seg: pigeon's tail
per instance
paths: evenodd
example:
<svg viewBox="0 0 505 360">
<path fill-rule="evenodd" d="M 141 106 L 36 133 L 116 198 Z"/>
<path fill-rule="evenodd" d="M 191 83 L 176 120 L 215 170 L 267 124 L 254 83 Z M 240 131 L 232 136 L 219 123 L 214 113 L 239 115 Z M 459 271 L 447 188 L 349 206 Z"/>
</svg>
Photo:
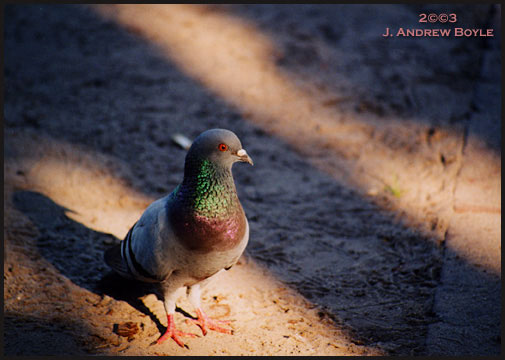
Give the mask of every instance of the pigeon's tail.
<svg viewBox="0 0 505 360">
<path fill-rule="evenodd" d="M 106 250 L 104 254 L 104 259 L 107 265 L 120 275 L 126 278 L 132 279 L 133 277 L 121 255 L 121 248 L 122 244 L 118 244 Z"/>
</svg>

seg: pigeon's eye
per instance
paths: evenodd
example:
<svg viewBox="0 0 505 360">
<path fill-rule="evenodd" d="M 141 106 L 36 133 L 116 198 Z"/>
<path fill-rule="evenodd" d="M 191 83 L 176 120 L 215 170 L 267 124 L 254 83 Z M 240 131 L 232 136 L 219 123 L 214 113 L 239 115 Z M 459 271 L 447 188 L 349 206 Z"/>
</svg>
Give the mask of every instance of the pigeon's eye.
<svg viewBox="0 0 505 360">
<path fill-rule="evenodd" d="M 218 145 L 218 149 L 223 152 L 228 150 L 228 146 L 226 144 L 222 143 Z"/>
</svg>

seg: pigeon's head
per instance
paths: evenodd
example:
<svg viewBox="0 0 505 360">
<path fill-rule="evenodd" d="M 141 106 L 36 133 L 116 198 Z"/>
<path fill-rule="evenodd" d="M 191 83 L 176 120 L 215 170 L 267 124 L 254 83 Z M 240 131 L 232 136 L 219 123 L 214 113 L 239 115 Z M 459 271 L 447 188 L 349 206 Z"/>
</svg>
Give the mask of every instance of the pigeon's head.
<svg viewBox="0 0 505 360">
<path fill-rule="evenodd" d="M 237 136 L 231 131 L 224 129 L 210 129 L 200 134 L 193 142 L 187 154 L 187 159 L 196 158 L 208 160 L 219 166 L 230 167 L 237 161 L 246 162 L 253 165 L 253 161 L 242 147 L 241 143 Z"/>
</svg>

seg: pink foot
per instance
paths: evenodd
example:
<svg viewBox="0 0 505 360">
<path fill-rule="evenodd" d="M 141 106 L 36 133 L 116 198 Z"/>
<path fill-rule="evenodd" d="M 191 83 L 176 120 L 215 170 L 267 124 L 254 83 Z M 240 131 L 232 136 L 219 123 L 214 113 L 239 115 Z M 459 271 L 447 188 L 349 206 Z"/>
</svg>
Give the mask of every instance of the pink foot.
<svg viewBox="0 0 505 360">
<path fill-rule="evenodd" d="M 196 334 L 188 333 L 183 332 L 176 329 L 175 330 L 174 315 L 170 313 L 167 317 L 168 323 L 166 332 L 157 340 L 157 344 L 159 344 L 163 343 L 166 339 L 171 338 L 176 342 L 179 346 L 184 347 L 184 343 L 179 339 L 179 336 L 185 336 L 194 337 L 198 336 Z"/>
<path fill-rule="evenodd" d="M 194 320 L 190 320 L 200 327 L 204 336 L 206 335 L 208 330 L 212 330 L 223 333 L 229 334 L 233 334 L 233 331 L 231 329 L 227 329 L 219 326 L 218 324 L 224 324 L 228 325 L 232 322 L 229 320 L 222 320 L 212 319 L 207 316 L 199 307 L 196 311 L 198 319 Z"/>
</svg>

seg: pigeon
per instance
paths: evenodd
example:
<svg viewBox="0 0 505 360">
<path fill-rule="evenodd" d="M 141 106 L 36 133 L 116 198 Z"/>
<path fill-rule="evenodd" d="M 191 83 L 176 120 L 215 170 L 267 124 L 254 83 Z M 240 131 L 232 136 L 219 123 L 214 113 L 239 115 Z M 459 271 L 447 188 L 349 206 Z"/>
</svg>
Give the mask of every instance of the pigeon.
<svg viewBox="0 0 505 360">
<path fill-rule="evenodd" d="M 189 302 L 196 310 L 197 319 L 191 319 L 201 330 L 204 336 L 208 330 L 231 334 L 231 330 L 225 327 L 230 321 L 212 319 L 205 314 L 200 304 L 201 290 L 218 272 L 230 269 L 239 259 L 249 241 L 249 227 L 247 218 L 238 197 L 232 173 L 232 165 L 236 162 L 254 163 L 233 131 L 222 129 L 210 129 L 200 134 L 193 142 L 186 155 L 183 181 L 168 195 L 151 203 L 138 220 L 129 230 L 123 241 L 105 251 L 104 260 L 113 270 L 123 277 L 153 284 L 162 296 L 168 324 L 166 331 L 156 342 L 161 343 L 170 337 L 181 347 L 185 346 L 180 337 L 197 335 L 180 331 L 175 328 L 174 317 L 176 302 L 180 289 L 186 289 Z"/>
</svg>

